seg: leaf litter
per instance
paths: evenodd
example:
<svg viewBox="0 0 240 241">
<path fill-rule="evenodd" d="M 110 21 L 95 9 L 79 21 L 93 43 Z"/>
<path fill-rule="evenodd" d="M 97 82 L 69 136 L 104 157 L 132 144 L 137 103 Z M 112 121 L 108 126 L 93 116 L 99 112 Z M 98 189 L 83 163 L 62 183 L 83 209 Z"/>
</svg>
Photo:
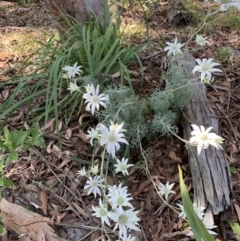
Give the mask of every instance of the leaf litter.
<svg viewBox="0 0 240 241">
<path fill-rule="evenodd" d="M 50 224 L 54 225 L 57 235 L 64 240 L 101 240 L 102 236 L 98 231 L 100 223 L 90 215 L 91 206 L 99 203 L 91 196 L 87 196 L 87 192 L 83 188 L 83 177 L 77 177 L 77 171 L 86 164 L 91 165 L 91 156 L 88 152 L 89 148 L 89 142 L 86 138 L 86 129 L 78 128 L 85 116 L 81 116 L 78 123 L 72 123 L 71 127 L 58 126 L 62 138 L 61 149 L 58 145 L 54 118 L 50 120 L 42 128 L 47 146 L 47 150 L 40 150 L 32 148 L 28 153 L 22 153 L 17 163 L 6 165 L 4 175 L 15 182 L 17 187 L 14 191 L 10 189 L 4 192 L 4 198 L 9 201 L 9 205 L 16 203 L 22 206 L 26 206 L 33 212 L 32 217 L 22 220 L 25 225 L 37 222 Z M 211 101 L 212 107 L 218 112 L 222 135 L 225 139 L 225 148 L 229 156 L 229 164 L 238 171 L 232 174 L 233 185 L 235 192 L 234 211 L 231 215 L 234 221 L 239 221 L 240 184 L 239 178 L 240 142 L 240 100 L 240 78 L 239 53 L 234 49 L 238 49 L 240 36 L 238 31 L 229 31 L 223 27 L 219 27 L 209 37 L 210 44 L 204 50 L 197 53 L 199 58 L 217 57 L 216 48 L 229 47 L 231 52 L 221 62 L 225 73 L 215 77 L 213 85 L 208 87 L 208 97 Z M 147 177 L 140 164 L 130 171 L 129 182 L 129 190 L 134 197 L 132 204 L 135 208 L 140 210 L 142 234 L 135 233 L 137 240 L 152 240 L 156 241 L 177 240 L 186 241 L 190 239 L 185 236 L 185 221 L 182 219 L 159 198 L 153 185 Z M 168 180 L 175 183 L 174 190 L 177 194 L 169 196 L 169 204 L 175 205 L 181 200 L 178 176 L 177 165 L 181 163 L 189 193 L 192 189 L 190 171 L 184 146 L 177 138 L 160 136 L 153 141 L 142 144 L 149 152 L 148 162 L 150 172 L 156 182 L 164 182 Z M 178 28 L 170 26 L 166 21 L 166 11 L 167 5 L 156 5 L 149 22 L 151 39 L 154 43 L 151 55 L 146 51 L 140 54 L 143 60 L 144 76 L 144 89 L 136 89 L 141 81 L 140 76 L 134 75 L 134 81 L 133 85 L 137 93 L 141 96 L 147 96 L 157 88 L 162 88 L 164 84 L 161 80 L 162 68 L 160 68 L 164 60 L 164 54 L 161 54 L 163 44 L 156 34 L 156 29 L 166 41 L 171 41 L 177 33 L 183 40 L 188 39 L 183 27 Z M 19 32 L 24 31 L 28 21 L 36 26 L 49 25 L 48 12 L 41 2 L 26 10 L 18 8 L 16 4 L 8 4 L 5 25 L 1 25 L 1 34 L 9 38 L 15 27 Z M 2 76 L 0 81 L 7 81 L 18 69 L 16 63 L 27 54 L 23 53 L 16 58 L 16 54 L 6 52 L 0 54 L 0 72 Z M 130 9 L 123 14 L 122 20 L 139 24 L 143 18 L 143 13 L 137 9 Z M 15 128 L 21 128 L 26 110 L 20 108 L 8 121 L 8 125 Z M 13 86 L 9 85 L 0 90 L 0 103 L 4 102 L 11 94 Z M 36 232 L 37 240 L 47 240 L 45 230 L 40 224 Z M 132 150 L 132 160 L 139 160 L 139 154 L 137 150 Z M 145 34 L 140 35 L 135 40 L 137 44 L 145 41 Z M 234 240 L 232 231 L 227 227 L 227 240 Z M 108 179 L 111 184 L 116 184 L 110 173 Z M 132 66 L 134 72 L 139 73 L 139 67 Z M 44 21 L 40 21 L 38 15 L 45 16 Z M 34 213 L 42 216 L 34 217 Z M 19 21 L 16 16 L 21 16 Z M 8 71 L 11 67 L 14 71 Z M 63 123 L 60 119 L 57 123 Z"/>
</svg>

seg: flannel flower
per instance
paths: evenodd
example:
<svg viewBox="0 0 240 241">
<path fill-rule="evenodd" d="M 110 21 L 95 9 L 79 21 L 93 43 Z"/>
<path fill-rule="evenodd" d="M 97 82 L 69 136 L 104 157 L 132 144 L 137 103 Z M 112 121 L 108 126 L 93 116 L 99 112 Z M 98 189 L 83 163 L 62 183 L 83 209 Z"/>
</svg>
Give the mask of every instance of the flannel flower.
<svg viewBox="0 0 240 241">
<path fill-rule="evenodd" d="M 206 45 L 207 42 L 208 44 L 208 41 L 206 41 L 207 37 L 204 38 L 202 35 L 197 35 L 196 37 L 196 41 L 198 45 L 202 46 L 202 47 Z"/>
<path fill-rule="evenodd" d="M 233 6 L 236 7 L 239 11 L 240 9 L 240 0 L 215 0 L 213 1 L 219 4 L 221 4 L 220 9 L 220 11 L 228 11 L 229 7 Z"/>
<path fill-rule="evenodd" d="M 203 212 L 205 209 L 205 207 L 198 207 L 196 203 L 194 203 L 193 206 L 193 208 L 195 212 L 199 218 L 199 219 L 203 220 L 204 213 Z M 180 217 L 184 219 L 186 218 L 186 213 L 185 213 L 183 205 L 179 204 L 177 204 L 179 207 L 181 211 L 181 213 L 179 213 L 178 217 Z"/>
<path fill-rule="evenodd" d="M 63 70 L 67 72 L 68 79 L 69 78 L 73 78 L 77 75 L 80 75 L 82 72 L 81 67 L 83 66 L 76 66 L 78 65 L 77 61 L 73 66 L 66 66 L 62 68 Z"/>
<path fill-rule="evenodd" d="M 196 59 L 196 62 L 199 64 L 195 66 L 193 70 L 193 73 L 197 71 L 201 73 L 201 82 L 205 82 L 209 83 L 211 80 L 211 73 L 214 72 L 223 72 L 219 69 L 215 68 L 214 67 L 220 64 L 212 61 L 214 60 L 211 58 L 208 59 L 204 58 L 202 60 L 200 59 Z M 204 80 L 205 76 L 207 76 L 207 80 L 206 81 Z"/>
<path fill-rule="evenodd" d="M 124 143 L 128 145 L 128 143 L 125 139 L 125 135 L 122 133 L 120 133 L 126 130 L 122 129 L 123 123 L 120 125 L 116 124 L 115 126 L 111 121 L 111 125 L 109 129 L 105 126 L 102 124 L 101 123 L 99 128 L 101 133 L 100 136 L 100 144 L 101 146 L 106 145 L 107 152 L 113 156 L 114 158 L 115 156 L 115 152 L 120 149 L 120 145 L 119 142 Z"/>
<path fill-rule="evenodd" d="M 192 136 L 189 141 L 191 146 L 197 146 L 197 152 L 199 156 L 200 154 L 202 149 L 206 149 L 211 145 L 218 149 L 219 149 L 223 148 L 219 145 L 223 142 L 224 139 L 214 133 L 209 133 L 212 128 L 213 127 L 210 127 L 205 130 L 205 128 L 204 126 L 200 126 L 200 129 L 197 125 L 193 124 L 191 125 L 193 129 L 193 130 L 191 133 Z"/>
<path fill-rule="evenodd" d="M 160 182 L 159 190 L 159 194 L 161 195 L 165 195 L 165 199 L 168 200 L 168 196 L 170 193 L 174 193 L 175 194 L 176 192 L 171 190 L 174 185 L 174 183 L 170 185 L 169 186 L 169 182 L 167 182 L 166 185 L 165 185 L 161 183 Z"/>
<path fill-rule="evenodd" d="M 182 54 L 181 47 L 185 44 L 178 43 L 177 41 L 177 37 L 174 42 L 175 43 L 166 42 L 166 43 L 168 46 L 164 48 L 164 51 L 168 51 L 167 55 L 169 55 L 173 54 L 173 56 L 177 54 L 178 53 Z"/>
<path fill-rule="evenodd" d="M 84 187 L 84 189 L 89 189 L 87 195 L 88 195 L 92 193 L 94 194 L 94 196 L 95 198 L 98 193 L 100 197 L 102 195 L 101 190 L 101 189 L 103 186 L 104 179 L 101 179 L 101 177 L 97 175 L 98 176 L 94 176 L 94 178 L 90 177 L 88 179 Z"/>
<path fill-rule="evenodd" d="M 99 94 L 99 86 L 98 84 L 95 90 L 95 88 L 91 83 L 91 91 L 90 93 L 87 86 L 86 89 L 88 92 L 83 95 L 83 97 L 86 101 L 84 102 L 87 103 L 86 109 L 89 110 L 91 109 L 92 115 L 94 115 L 95 109 L 99 110 L 100 105 L 106 108 L 106 106 L 105 101 L 106 103 L 109 99 L 107 98 L 109 97 L 104 94 Z"/>
<path fill-rule="evenodd" d="M 99 170 L 98 165 L 99 164 L 95 165 L 94 166 L 90 168 L 90 172 L 96 175 L 97 175 L 97 174 Z"/>
<path fill-rule="evenodd" d="M 135 211 L 132 209 L 124 210 L 120 207 L 121 208 L 115 208 L 114 212 L 110 212 L 109 217 L 116 223 L 113 230 L 114 232 L 118 227 L 119 229 L 119 236 L 127 236 L 127 229 L 132 229 L 138 231 L 140 231 L 140 229 L 136 226 L 138 221 L 140 220 L 137 216 L 137 215 L 139 212 L 140 211 Z"/>
<path fill-rule="evenodd" d="M 101 199 L 99 199 L 99 207 L 96 207 L 92 206 L 92 208 L 95 213 L 92 215 L 100 218 L 101 218 L 102 225 L 103 223 L 104 225 L 104 222 L 108 225 L 110 226 L 110 223 L 108 217 L 109 219 L 109 213 L 107 209 L 108 208 L 104 206 Z"/>
<path fill-rule="evenodd" d="M 125 207 L 127 206 L 133 208 L 132 204 L 129 201 L 133 199 L 133 198 L 129 196 L 131 195 L 127 193 L 127 191 L 126 187 L 122 187 L 122 184 L 121 184 L 117 187 L 115 184 L 113 187 L 109 187 L 108 190 L 109 191 L 107 197 L 108 195 L 108 201 L 111 205 L 113 209 L 117 207 Z"/>
<path fill-rule="evenodd" d="M 123 236 L 119 237 L 122 239 L 120 240 L 116 240 L 119 241 L 134 241 L 135 239 L 135 237 L 131 235 L 127 236 Z"/>
<path fill-rule="evenodd" d="M 127 164 L 128 160 L 129 159 L 125 159 L 123 157 L 121 161 L 117 159 L 116 160 L 117 164 L 114 164 L 115 168 L 115 173 L 122 172 L 122 174 L 125 175 L 123 176 L 128 175 L 128 171 L 127 169 L 132 166 L 135 166 L 132 164 Z"/>
<path fill-rule="evenodd" d="M 210 235 L 216 235 L 218 234 L 210 229 L 212 229 L 218 227 L 215 225 L 210 224 L 210 223 L 206 216 L 205 217 L 201 219 L 202 218 L 200 218 L 205 226 L 207 230 Z M 191 227 L 187 228 L 189 229 L 189 233 L 185 234 L 188 236 L 192 236 L 190 237 L 194 236 L 193 232 L 191 231 Z"/>
<path fill-rule="evenodd" d="M 90 128 L 92 129 L 87 131 L 88 133 L 88 135 L 86 135 L 87 139 L 90 139 L 90 144 L 93 145 L 93 141 L 94 139 L 98 139 L 99 137 L 99 128 L 97 127 L 96 129 Z"/>
<path fill-rule="evenodd" d="M 82 169 L 77 172 L 77 176 L 88 176 L 88 174 L 84 166 Z"/>
<path fill-rule="evenodd" d="M 71 93 L 77 91 L 79 91 L 79 87 L 76 83 L 76 79 L 75 78 L 74 83 L 70 82 L 68 88 L 67 88 L 70 92 Z"/>
</svg>

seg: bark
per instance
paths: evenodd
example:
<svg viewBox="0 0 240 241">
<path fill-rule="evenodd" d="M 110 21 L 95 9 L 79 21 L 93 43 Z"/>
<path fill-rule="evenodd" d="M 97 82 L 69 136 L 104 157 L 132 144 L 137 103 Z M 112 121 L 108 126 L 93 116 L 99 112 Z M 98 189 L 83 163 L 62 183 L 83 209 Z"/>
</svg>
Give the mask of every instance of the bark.
<svg viewBox="0 0 240 241">
<path fill-rule="evenodd" d="M 187 12 L 184 6 L 184 5 L 181 0 L 172 0 L 168 5 L 167 11 L 167 15 L 168 21 L 170 24 L 176 25 L 180 25 L 189 23 L 191 21 L 191 17 Z"/>
<path fill-rule="evenodd" d="M 47 6 L 48 6 L 52 13 L 55 20 L 59 22 L 60 21 L 62 17 L 62 13 L 67 14 L 73 17 L 83 24 L 87 23 L 89 20 L 89 18 L 95 14 L 97 17 L 101 26 L 103 26 L 104 20 L 104 0 L 70 0 L 66 1 L 60 0 L 44 0 Z"/>
<path fill-rule="evenodd" d="M 218 150 L 211 146 L 207 149 L 202 151 L 198 157 L 195 146 L 188 149 L 188 156 L 192 177 L 194 192 L 194 201 L 199 206 L 210 207 L 215 215 L 227 209 L 230 205 L 230 197 L 232 194 L 232 188 L 229 167 L 226 154 L 224 150 Z M 219 127 L 217 115 L 211 106 L 209 101 L 206 96 L 206 88 L 204 84 L 200 84 L 198 79 L 196 80 L 194 97 L 185 107 L 183 111 L 182 123 L 183 129 L 184 139 L 189 140 L 191 136 L 191 124 L 202 125 L 205 127 L 213 127 L 212 131 L 219 135 Z M 186 53 L 183 60 L 181 56 L 171 63 L 180 67 L 183 68 L 182 63 L 187 60 L 192 62 L 192 70 L 195 65 L 195 60 L 192 55 Z"/>
</svg>

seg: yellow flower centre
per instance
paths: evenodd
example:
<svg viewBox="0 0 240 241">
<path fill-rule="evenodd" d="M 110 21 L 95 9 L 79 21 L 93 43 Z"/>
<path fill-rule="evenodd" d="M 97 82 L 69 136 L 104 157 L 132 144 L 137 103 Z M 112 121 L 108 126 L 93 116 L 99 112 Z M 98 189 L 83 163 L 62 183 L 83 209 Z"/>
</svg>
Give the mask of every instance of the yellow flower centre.
<svg viewBox="0 0 240 241">
<path fill-rule="evenodd" d="M 122 225 L 126 224 L 127 220 L 127 216 L 123 214 L 121 215 L 120 215 L 118 220 L 119 224 L 123 224 Z"/>
<path fill-rule="evenodd" d="M 103 217 L 107 215 L 107 213 L 105 209 L 103 208 L 102 207 L 99 211 L 100 215 Z"/>
<path fill-rule="evenodd" d="M 124 202 L 124 198 L 122 197 L 118 197 L 117 201 L 118 205 L 122 205 Z"/>
<path fill-rule="evenodd" d="M 108 141 L 111 142 L 115 142 L 116 140 L 116 138 L 114 134 L 110 134 L 108 137 Z"/>
<path fill-rule="evenodd" d="M 206 133 L 202 133 L 199 135 L 199 139 L 202 141 L 206 141 L 208 138 L 207 134 Z"/>
<path fill-rule="evenodd" d="M 91 97 L 91 101 L 94 103 L 98 103 L 98 99 L 99 100 L 98 96 L 95 95 Z"/>
</svg>

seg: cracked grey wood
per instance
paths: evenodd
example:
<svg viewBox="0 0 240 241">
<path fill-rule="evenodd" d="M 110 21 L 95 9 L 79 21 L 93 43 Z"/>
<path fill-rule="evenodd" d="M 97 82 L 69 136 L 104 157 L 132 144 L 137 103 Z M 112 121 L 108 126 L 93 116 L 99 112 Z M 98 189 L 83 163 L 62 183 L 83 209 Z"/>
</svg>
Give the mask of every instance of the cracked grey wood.
<svg viewBox="0 0 240 241">
<path fill-rule="evenodd" d="M 229 167 L 226 154 L 224 150 L 218 150 L 211 146 L 207 149 L 202 151 L 198 157 L 196 150 L 196 147 L 188 147 L 188 158 L 191 171 L 194 191 L 194 201 L 199 206 L 211 207 L 214 214 L 218 214 L 226 209 L 230 206 L 230 197 L 232 194 L 232 188 Z M 194 97 L 184 108 L 182 114 L 183 114 L 181 122 L 182 122 L 184 139 L 189 140 L 191 136 L 191 124 L 202 125 L 206 128 L 213 127 L 212 131 L 220 135 L 218 119 L 216 116 L 219 116 L 214 110 L 206 96 L 206 86 L 200 82 L 200 80 L 194 81 L 196 87 Z M 184 68 L 184 62 L 188 61 L 192 62 L 192 70 L 195 65 L 195 60 L 192 55 L 184 52 L 184 55 L 177 57 L 171 62 L 170 66 L 173 65 L 181 67 L 179 68 Z"/>
</svg>

